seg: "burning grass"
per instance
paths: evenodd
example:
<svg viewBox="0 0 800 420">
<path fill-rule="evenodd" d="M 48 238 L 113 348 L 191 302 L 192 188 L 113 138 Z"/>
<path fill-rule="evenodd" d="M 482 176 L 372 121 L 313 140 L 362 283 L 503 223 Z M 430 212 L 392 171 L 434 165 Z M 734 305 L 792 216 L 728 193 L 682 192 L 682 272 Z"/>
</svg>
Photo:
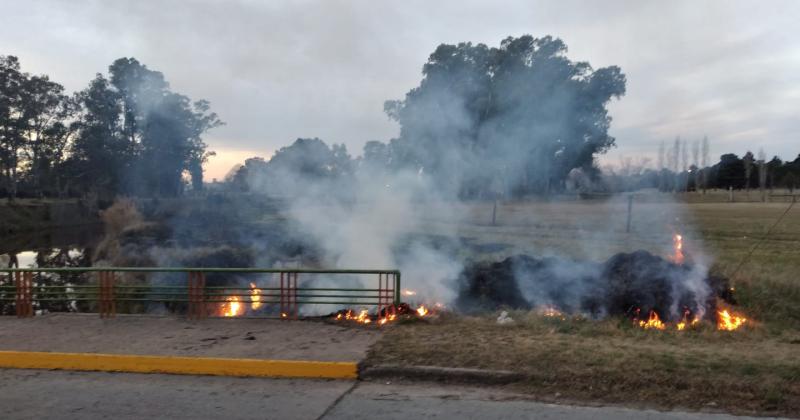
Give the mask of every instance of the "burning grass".
<svg viewBox="0 0 800 420">
<path fill-rule="evenodd" d="M 664 328 L 645 328 L 627 318 L 615 318 L 599 321 L 542 311 L 517 311 L 509 314 L 516 321 L 509 325 L 497 325 L 496 314 L 478 317 L 443 316 L 431 322 L 399 325 L 386 331 L 383 337 L 370 351 L 367 364 L 417 365 L 506 370 L 524 373 L 527 379 L 511 386 L 545 400 L 577 400 L 613 403 L 638 403 L 665 408 L 718 409 L 739 413 L 761 413 L 795 415 L 800 411 L 800 361 L 795 357 L 800 341 L 798 333 L 771 334 L 759 325 L 747 322 L 734 333 L 721 329 L 714 321 L 690 322 L 684 326 L 660 324 Z M 646 323 L 659 324 L 648 317 Z"/>
<path fill-rule="evenodd" d="M 665 218 L 661 195 L 636 197 L 631 235 L 625 233 L 626 202 L 622 201 L 511 202 L 498 205 L 496 226 L 487 225 L 487 216 L 492 214 L 492 203 L 481 203 L 471 206 L 471 216 L 459 226 L 459 234 L 468 239 L 475 248 L 486 245 L 497 245 L 500 251 L 468 256 L 475 258 L 499 260 L 515 254 L 541 255 L 541 249 L 563 257 L 603 261 L 617 253 L 639 248 L 675 260 L 676 254 L 670 254 L 666 247 L 674 247 L 677 241 L 675 234 L 680 234 L 681 256 L 691 255 L 694 247 L 702 247 L 714 261 L 710 275 L 729 278 L 736 291 L 737 303 L 747 315 L 764 323 L 765 327 L 779 332 L 786 329 L 800 330 L 800 312 L 796 309 L 800 298 L 800 285 L 796 273 L 800 272 L 800 205 L 796 205 L 734 276 L 733 271 L 766 231 L 785 210 L 789 203 L 695 202 L 707 197 L 697 193 L 674 196 L 681 202 L 680 220 Z M 447 231 L 449 224 L 432 222 L 425 226 L 427 232 Z"/>
<path fill-rule="evenodd" d="M 528 380 L 511 386 L 545 400 L 572 400 L 611 403 L 636 403 L 665 408 L 716 409 L 745 414 L 797 415 L 800 411 L 800 361 L 796 356 L 800 350 L 800 287 L 796 273 L 800 272 L 800 207 L 795 207 L 731 280 L 730 290 L 735 290 L 736 306 L 719 305 L 700 322 L 691 315 L 667 322 L 656 312 L 657 322 L 646 309 L 637 317 L 622 315 L 599 321 L 567 315 L 554 307 L 541 306 L 532 311 L 510 312 L 513 323 L 497 325 L 497 313 L 479 317 L 442 316 L 436 321 L 401 325 L 386 331 L 379 343 L 372 347 L 367 364 L 427 365 L 507 370 L 526 373 Z M 480 225 L 492 208 L 475 208 L 475 223 L 462 226 L 460 232 L 478 244 L 505 244 L 508 250 L 480 257 L 500 260 L 510 255 L 548 249 L 563 256 L 586 258 L 587 249 L 598 262 L 614 254 L 640 248 L 650 250 L 677 263 L 691 254 L 691 245 L 700 244 L 714 259 L 711 276 L 728 276 L 786 207 L 786 203 L 686 203 L 685 232 L 672 237 L 673 254 L 664 253 L 663 243 L 670 238 L 661 234 L 630 236 L 607 225 L 624 226 L 624 206 L 609 213 L 622 215 L 610 221 L 601 204 L 584 202 L 554 203 L 508 203 L 498 208 L 498 226 Z M 661 226 L 658 203 L 637 203 L 633 227 L 640 233 L 651 226 Z M 595 230 L 609 233 L 596 236 L 583 234 Z"/>
<path fill-rule="evenodd" d="M 369 309 L 363 308 L 359 310 L 347 309 L 341 310 L 327 317 L 329 319 L 341 323 L 349 323 L 365 325 L 374 325 L 378 327 L 397 322 L 404 322 L 423 319 L 430 319 L 438 316 L 439 312 L 432 309 L 424 304 L 415 305 L 413 306 L 406 303 L 402 303 L 396 306 L 394 305 L 383 309 L 379 312 L 370 312 Z"/>
</svg>

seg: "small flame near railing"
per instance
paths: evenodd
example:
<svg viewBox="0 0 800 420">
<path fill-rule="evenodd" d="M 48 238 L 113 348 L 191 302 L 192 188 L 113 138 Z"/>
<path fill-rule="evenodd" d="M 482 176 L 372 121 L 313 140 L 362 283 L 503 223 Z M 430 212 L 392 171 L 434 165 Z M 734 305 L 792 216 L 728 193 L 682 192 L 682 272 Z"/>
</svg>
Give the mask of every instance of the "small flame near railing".
<svg viewBox="0 0 800 420">
<path fill-rule="evenodd" d="M 251 291 L 250 289 L 251 297 L 251 310 L 258 310 L 262 305 L 261 298 L 262 290 L 258 288 L 255 284 L 251 282 L 250 285 Z"/>
<path fill-rule="evenodd" d="M 432 315 L 432 311 L 427 305 L 420 305 L 414 309 L 406 304 L 402 304 L 395 307 L 386 308 L 380 313 L 373 315 L 370 314 L 368 309 L 362 309 L 357 312 L 351 309 L 344 310 L 339 312 L 333 317 L 336 321 L 351 322 L 359 324 L 374 324 L 381 326 L 398 320 L 402 317 L 407 317 L 424 318 Z"/>
<path fill-rule="evenodd" d="M 407 303 L 402 303 L 398 305 L 392 305 L 383 308 L 378 312 L 371 315 L 368 309 L 363 309 L 356 311 L 352 309 L 348 309 L 337 312 L 332 318 L 337 321 L 348 322 L 353 322 L 359 324 L 374 324 L 378 326 L 382 326 L 401 319 L 416 318 L 426 318 L 436 314 L 440 311 L 445 309 L 444 305 L 440 303 L 428 304 L 417 304 L 411 305 Z M 401 295 L 412 297 L 417 295 L 416 291 L 408 289 L 401 289 Z"/>
<path fill-rule="evenodd" d="M 241 316 L 244 312 L 244 306 L 237 296 L 230 296 L 225 299 L 227 301 L 222 304 L 222 315 L 225 317 L 234 317 Z"/>
<path fill-rule="evenodd" d="M 240 299 L 240 296 L 232 295 L 225 297 L 225 302 L 222 302 L 219 307 L 219 314 L 224 317 L 238 317 L 245 314 L 247 301 Z M 264 304 L 261 299 L 262 295 L 262 290 L 253 282 L 249 283 L 250 292 L 250 308 L 254 311 L 260 309 Z"/>
</svg>

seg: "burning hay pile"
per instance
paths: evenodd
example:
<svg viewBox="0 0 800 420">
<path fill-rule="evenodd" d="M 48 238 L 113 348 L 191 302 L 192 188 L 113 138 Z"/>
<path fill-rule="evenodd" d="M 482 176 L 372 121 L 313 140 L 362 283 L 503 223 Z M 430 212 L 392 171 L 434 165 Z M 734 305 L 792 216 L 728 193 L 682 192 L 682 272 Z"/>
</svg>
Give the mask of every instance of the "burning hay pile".
<svg viewBox="0 0 800 420">
<path fill-rule="evenodd" d="M 672 323 L 680 330 L 716 314 L 721 329 L 736 329 L 745 319 L 733 315 L 725 309 L 718 308 L 718 302 L 734 303 L 727 279 L 708 275 L 703 267 L 690 263 L 683 263 L 683 254 L 679 258 L 665 259 L 645 251 L 616 254 L 603 263 L 597 263 L 556 258 L 536 258 L 525 255 L 513 256 L 499 262 L 475 263 L 466 267 L 459 280 L 460 289 L 456 304 L 459 310 L 470 313 L 505 308 L 526 309 L 546 309 L 560 313 L 581 314 L 594 318 L 610 316 L 623 316 L 631 318 L 642 328 L 666 329 L 666 323 Z"/>
</svg>

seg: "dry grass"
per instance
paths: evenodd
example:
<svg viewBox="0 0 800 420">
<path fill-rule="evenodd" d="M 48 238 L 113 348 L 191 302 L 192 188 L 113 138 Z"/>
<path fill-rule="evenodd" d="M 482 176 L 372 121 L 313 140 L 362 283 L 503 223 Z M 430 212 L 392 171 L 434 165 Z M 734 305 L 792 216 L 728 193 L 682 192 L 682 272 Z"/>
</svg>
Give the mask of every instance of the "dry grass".
<svg viewBox="0 0 800 420">
<path fill-rule="evenodd" d="M 511 387 L 545 400 L 561 399 L 613 403 L 637 403 L 664 408 L 717 409 L 739 413 L 795 415 L 800 412 L 800 361 L 795 357 L 800 348 L 800 336 L 795 333 L 769 334 L 759 327 L 733 333 L 716 331 L 710 324 L 693 331 L 647 331 L 635 328 L 627 321 L 608 320 L 600 322 L 577 319 L 564 320 L 520 313 L 511 313 L 516 322 L 510 326 L 497 325 L 492 318 L 450 318 L 433 322 L 398 325 L 388 330 L 370 352 L 367 364 L 404 364 L 508 370 L 525 373 L 528 379 Z"/>
<path fill-rule="evenodd" d="M 685 236 L 684 246 L 689 255 L 705 255 L 711 264 L 713 272 L 732 278 L 741 305 L 748 313 L 773 327 L 800 329 L 800 311 L 796 308 L 800 300 L 800 217 L 800 203 L 796 204 L 769 236 L 760 243 L 767 230 L 787 208 L 790 203 L 710 203 L 702 202 L 676 203 L 670 195 L 637 198 L 634 207 L 631 233 L 625 231 L 627 203 L 624 198 L 604 200 L 508 203 L 499 206 L 497 226 L 491 226 L 492 204 L 483 203 L 470 206 L 463 220 L 456 228 L 461 236 L 478 245 L 503 245 L 499 250 L 489 253 L 478 253 L 463 249 L 463 257 L 485 259 L 500 259 L 519 253 L 535 255 L 556 254 L 601 261 L 617 253 L 643 249 L 665 257 L 672 252 L 672 234 L 678 231 Z M 425 232 L 452 231 L 453 227 L 441 221 L 430 220 Z M 761 243 L 736 274 L 735 269 L 754 246 Z"/>
<path fill-rule="evenodd" d="M 544 318 L 524 313 L 511 314 L 518 321 L 510 327 L 496 325 L 493 314 L 484 318 L 449 317 L 436 322 L 398 325 L 390 329 L 372 350 L 368 362 L 501 369 L 526 372 L 530 380 L 513 386 L 542 399 L 551 399 L 558 393 L 561 399 L 642 404 L 661 407 L 712 408 L 741 413 L 799 415 L 800 407 L 800 319 L 800 208 L 797 204 L 733 277 L 739 307 L 752 321 L 747 329 L 730 333 L 718 331 L 710 323 L 695 331 L 645 331 L 633 327 L 628 319 L 598 321 Z M 679 231 L 685 235 L 688 251 L 707 254 L 713 262 L 712 271 L 729 276 L 790 203 L 737 203 L 713 202 L 695 197 L 683 205 L 655 197 L 634 203 L 633 233 L 625 233 L 626 202 L 621 200 L 502 204 L 498 210 L 498 226 L 491 226 L 491 204 L 479 204 L 469 207 L 466 220 L 456 228 L 462 236 L 477 244 L 503 244 L 507 247 L 489 254 L 465 253 L 467 257 L 501 258 L 518 253 L 557 253 L 601 261 L 618 252 L 644 249 L 663 255 L 670 253 L 672 232 Z M 430 221 L 428 232 L 453 228 L 440 222 Z"/>
</svg>

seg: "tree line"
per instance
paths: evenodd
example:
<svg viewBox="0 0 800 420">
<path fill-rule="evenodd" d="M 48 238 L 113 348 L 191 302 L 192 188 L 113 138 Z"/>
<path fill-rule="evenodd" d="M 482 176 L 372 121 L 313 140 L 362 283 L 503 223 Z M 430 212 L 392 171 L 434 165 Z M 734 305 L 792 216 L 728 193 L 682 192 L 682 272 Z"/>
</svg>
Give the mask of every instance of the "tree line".
<svg viewBox="0 0 800 420">
<path fill-rule="evenodd" d="M 648 188 L 677 191 L 712 188 L 749 188 L 756 185 L 794 187 L 800 178 L 798 159 L 786 163 L 777 158 L 767 161 L 764 156 L 724 154 L 716 165 L 710 162 L 707 139 L 689 144 L 678 139 L 669 147 L 661 146 L 656 169 L 627 164 L 611 172 L 598 169 L 596 158 L 616 144 L 609 132 L 611 120 L 606 106 L 626 93 L 626 77 L 617 65 L 595 69 L 588 63 L 569 60 L 565 43 L 558 38 L 525 36 L 504 38 L 497 48 L 468 42 L 438 45 L 422 67 L 422 80 L 402 98 L 384 102 L 385 114 L 400 125 L 400 135 L 387 141 L 368 141 L 360 157 L 352 158 L 343 144 L 329 145 L 317 138 L 302 138 L 276 152 L 272 159 L 251 158 L 226 178 L 235 190 L 265 190 L 283 194 L 313 183 L 348 187 L 357 171 L 369 171 L 377 176 L 404 171 L 428 178 L 440 193 L 460 198 L 519 198 L 527 195 L 589 190 L 614 191 Z M 202 137 L 208 130 L 223 124 L 205 100 L 195 101 L 171 90 L 163 74 L 131 58 L 121 58 L 110 64 L 107 75 L 97 74 L 84 90 L 68 96 L 61 85 L 42 75 L 31 75 L 22 71 L 17 57 L 0 55 L 0 196 L 10 197 L 155 196 L 172 196 L 203 188 L 203 164 L 211 155 Z"/>
<path fill-rule="evenodd" d="M 617 66 L 594 69 L 587 62 L 573 62 L 566 57 L 567 47 L 560 39 L 547 36 L 541 38 L 526 35 L 503 39 L 498 48 L 473 43 L 443 44 L 437 47 L 422 68 L 422 81 L 401 99 L 385 101 L 384 112 L 401 126 L 399 136 L 386 142 L 369 141 L 364 148 L 362 157 L 349 164 L 343 164 L 348 153 L 341 144 L 331 148 L 318 139 L 301 139 L 276 153 L 272 160 L 250 159 L 231 178 L 239 188 L 247 188 L 287 177 L 277 177 L 292 161 L 298 175 L 346 177 L 349 171 L 367 168 L 384 171 L 406 170 L 427 177 L 443 194 L 466 198 L 527 195 L 563 191 L 570 172 L 577 169 L 591 177 L 600 176 L 593 157 L 611 148 L 616 140 L 608 134 L 611 121 L 607 108 L 610 99 L 624 96 L 626 78 Z"/>
<path fill-rule="evenodd" d="M 134 58 L 120 58 L 109 65 L 108 76 L 98 73 L 84 90 L 68 95 L 61 84 L 53 81 L 46 75 L 33 75 L 22 71 L 17 56 L 0 56 L 0 195 L 12 199 L 19 197 L 86 197 L 112 198 L 118 195 L 175 196 L 190 188 L 201 189 L 203 185 L 202 165 L 213 153 L 208 151 L 201 136 L 209 130 L 223 124 L 205 100 L 193 101 L 186 96 L 172 91 L 162 73 L 152 70 Z"/>
<path fill-rule="evenodd" d="M 747 150 L 741 157 L 734 153 L 725 153 L 721 155 L 718 162 L 712 163 L 709 156 L 709 141 L 706 136 L 702 140 L 689 142 L 678 137 L 669 145 L 663 142 L 659 146 L 655 168 L 649 168 L 649 160 L 635 162 L 631 159 L 623 159 L 618 167 L 607 171 L 605 184 L 608 189 L 619 191 L 628 191 L 646 188 L 655 188 L 665 192 L 698 191 L 704 192 L 709 189 L 719 189 L 748 190 L 757 188 L 763 191 L 768 189 L 783 188 L 793 192 L 800 184 L 800 153 L 792 160 L 783 160 L 775 155 L 770 160 L 762 149 L 756 154 Z"/>
</svg>

